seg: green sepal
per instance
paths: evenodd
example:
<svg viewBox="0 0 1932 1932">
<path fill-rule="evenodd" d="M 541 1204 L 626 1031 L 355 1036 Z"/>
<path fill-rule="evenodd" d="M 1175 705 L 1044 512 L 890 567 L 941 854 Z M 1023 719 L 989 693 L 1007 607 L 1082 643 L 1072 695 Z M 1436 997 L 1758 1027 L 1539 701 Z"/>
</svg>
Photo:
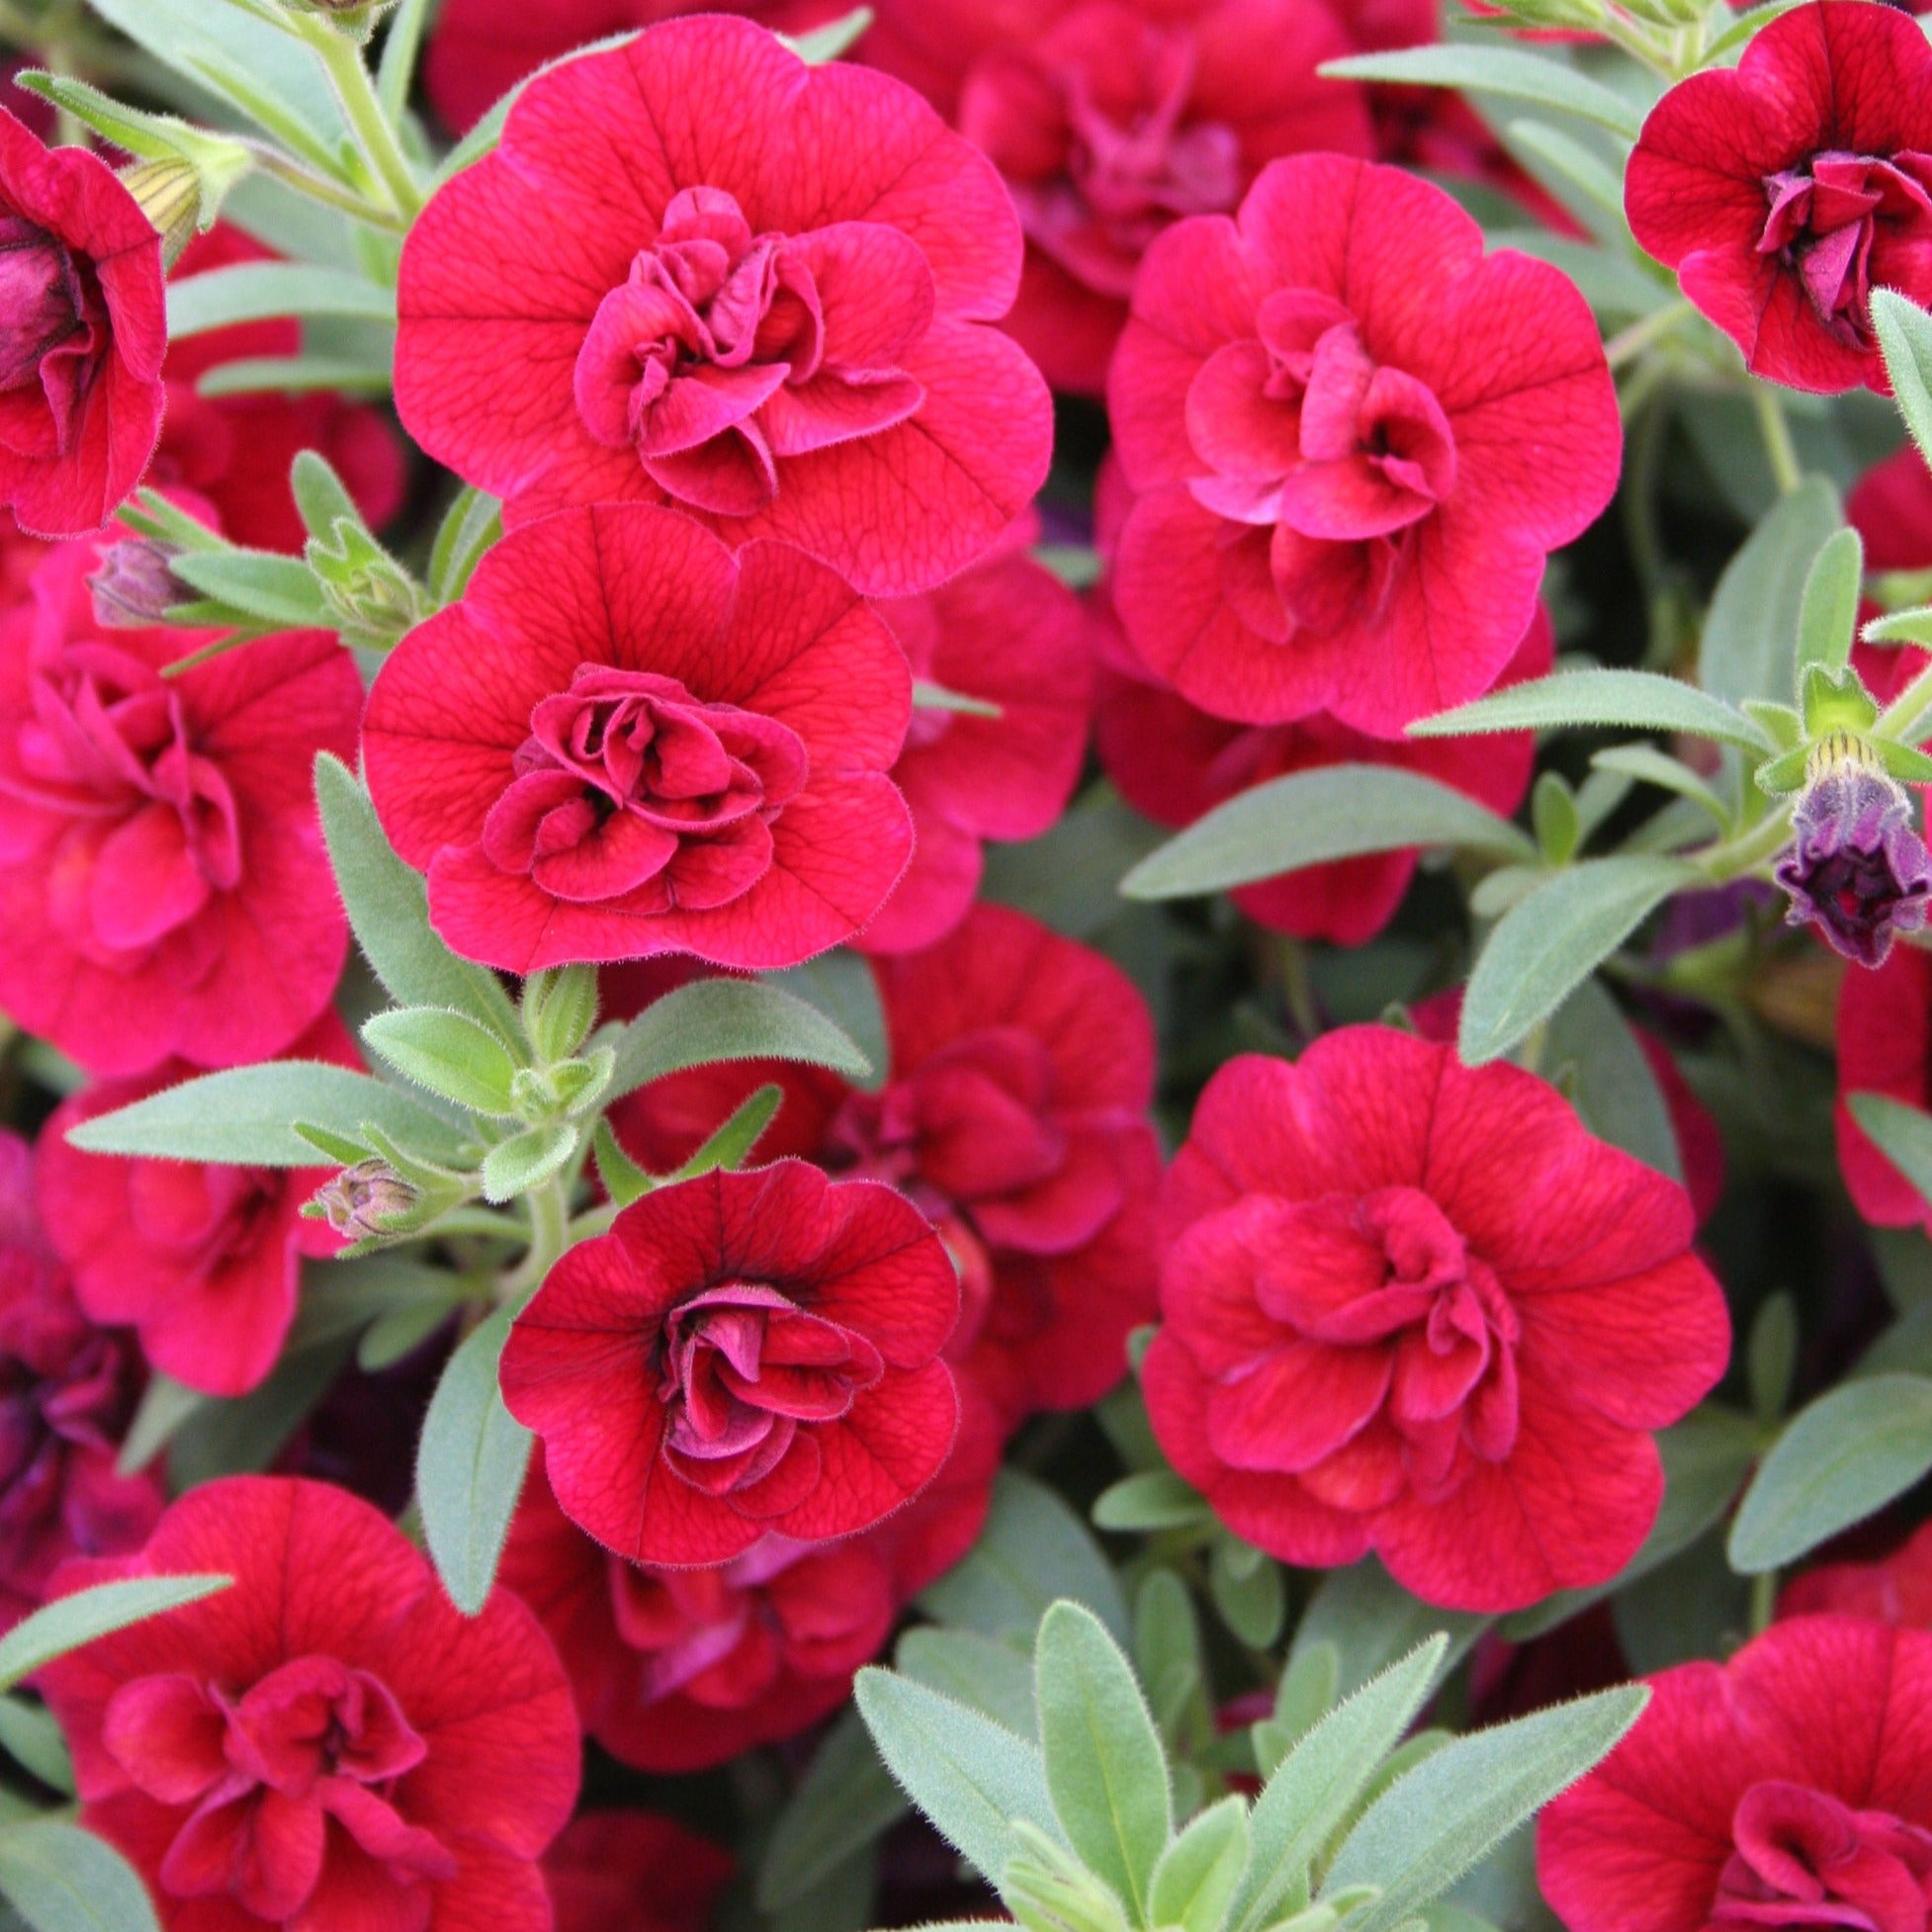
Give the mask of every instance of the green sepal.
<svg viewBox="0 0 1932 1932">
<path fill-rule="evenodd" d="M 1877 721 L 1880 710 L 1856 672 L 1848 665 L 1835 669 L 1816 661 L 1806 665 L 1800 693 L 1800 710 L 1805 738 L 1816 741 L 1838 731 L 1863 738 Z"/>
<path fill-rule="evenodd" d="M 1922 784 L 1932 782 L 1932 756 L 1909 745 L 1884 739 L 1872 741 L 1872 748 L 1888 775 L 1899 782 Z"/>
<path fill-rule="evenodd" d="M 1758 766 L 1754 773 L 1754 780 L 1762 791 L 1775 796 L 1789 794 L 1801 788 L 1804 782 L 1808 760 L 1808 747 L 1800 746 Z"/>
<path fill-rule="evenodd" d="M 1743 700 L 1741 709 L 1762 728 L 1779 750 L 1789 750 L 1801 745 L 1804 737 L 1803 723 L 1795 707 L 1781 703 L 1756 698 Z"/>
</svg>

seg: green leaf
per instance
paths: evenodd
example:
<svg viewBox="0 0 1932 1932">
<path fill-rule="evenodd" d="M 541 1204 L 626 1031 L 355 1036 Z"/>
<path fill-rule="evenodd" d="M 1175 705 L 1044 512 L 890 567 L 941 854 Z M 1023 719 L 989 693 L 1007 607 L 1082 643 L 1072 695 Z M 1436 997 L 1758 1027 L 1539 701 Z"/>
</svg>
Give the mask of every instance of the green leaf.
<svg viewBox="0 0 1932 1932">
<path fill-rule="evenodd" d="M 880 1760 L 858 1712 L 848 1710 L 825 1734 L 802 1781 L 777 1817 L 758 1869 L 755 1901 L 762 1912 L 771 1915 L 811 1892 L 850 1857 L 878 1839 L 908 1812 L 907 1800 Z"/>
<path fill-rule="evenodd" d="M 719 1169 L 736 1168 L 745 1160 L 781 1107 L 784 1089 L 774 1084 L 763 1086 L 747 1097 L 677 1172 L 677 1179 L 687 1179 Z"/>
<path fill-rule="evenodd" d="M 356 1351 L 356 1364 L 365 1373 L 378 1374 L 397 1363 L 420 1347 L 450 1320 L 462 1298 L 454 1295 L 446 1299 L 429 1300 L 393 1309 L 378 1317 L 361 1335 Z"/>
<path fill-rule="evenodd" d="M 872 25 L 874 12 L 871 6 L 859 6 L 825 26 L 797 35 L 778 35 L 809 65 L 824 64 L 839 58 L 850 49 Z"/>
<path fill-rule="evenodd" d="M 145 1389 L 125 1437 L 117 1463 L 117 1472 L 123 1475 L 134 1474 L 147 1466 L 166 1447 L 174 1435 L 208 1398 L 156 1371 L 150 1374 Z"/>
<path fill-rule="evenodd" d="M 1553 1074 L 1569 1069 L 1568 1094 L 1585 1125 L 1599 1137 L 1625 1150 L 1673 1181 L 1683 1182 L 1682 1163 L 1670 1111 L 1649 1061 L 1614 999 L 1594 977 L 1581 983 L 1550 1019 L 1541 1064 Z"/>
<path fill-rule="evenodd" d="M 1224 1533 L 1216 1537 L 1210 1551 L 1209 1592 L 1216 1610 L 1230 1631 L 1252 1648 L 1267 1650 L 1280 1634 L 1286 1607 L 1281 1567 L 1262 1552 Z"/>
<path fill-rule="evenodd" d="M 1572 137 L 1569 133 L 1534 120 L 1513 120 L 1505 131 L 1505 144 L 1522 165 L 1605 243 L 1616 248 L 1625 245 L 1628 232 L 1623 207 L 1622 169 L 1610 166 L 1595 147 Z"/>
<path fill-rule="evenodd" d="M 1772 1293 L 1761 1305 L 1752 1324 L 1746 1348 L 1747 1382 L 1753 1413 L 1762 1424 L 1774 1427 L 1785 1413 L 1791 1393 L 1797 1362 L 1799 1330 L 1796 1306 L 1790 1292 Z"/>
<path fill-rule="evenodd" d="M 296 1121 L 309 1121 L 353 1140 L 364 1122 L 374 1123 L 402 1145 L 434 1157 L 453 1151 L 457 1137 L 451 1124 L 394 1085 L 326 1063 L 287 1060 L 209 1074 L 179 1084 L 137 1102 L 77 1124 L 68 1134 L 70 1144 L 90 1152 L 248 1166 L 315 1167 L 317 1149 L 293 1131 Z"/>
<path fill-rule="evenodd" d="M 1160 1928 L 1179 1927 L 1184 1932 L 1220 1932 L 1250 1857 L 1248 1805 L 1239 1796 L 1229 1796 L 1198 1814 L 1160 1856 L 1151 1882 L 1149 1924 Z"/>
<path fill-rule="evenodd" d="M 1006 1643 L 970 1630 L 920 1625 L 906 1631 L 897 1644 L 894 1663 L 903 1674 L 988 1717 L 1028 1742 L 1035 1740 L 1036 1714 L 1033 1666 L 1029 1658 Z"/>
<path fill-rule="evenodd" d="M 893 1672 L 870 1666 L 857 1673 L 854 1701 L 883 1760 L 920 1810 L 988 1879 L 1003 1872 L 1016 1847 L 1009 1821 L 1022 1819 L 1056 1840 L 1060 1838 L 1038 1751 L 985 1716 Z"/>
<path fill-rule="evenodd" d="M 71 1797 L 75 1791 L 72 1761 L 58 1722 L 44 1707 L 10 1695 L 0 1698 L 0 1746 L 34 1777 L 50 1789 Z"/>
<path fill-rule="evenodd" d="M 570 1120 L 534 1125 L 489 1149 L 481 1167 L 484 1199 L 499 1205 L 528 1192 L 559 1172 L 576 1151 L 580 1129 Z"/>
<path fill-rule="evenodd" d="M 1825 478 L 1813 476 L 1776 501 L 1720 575 L 1708 612 L 1699 652 L 1699 682 L 1714 697 L 1736 705 L 1750 698 L 1789 702 L 1796 693 L 1798 637 L 1805 585 L 1817 557 L 1844 522 L 1837 491 Z"/>
<path fill-rule="evenodd" d="M 498 1035 L 465 1013 L 442 1008 L 415 1007 L 380 1012 L 364 1023 L 361 1037 L 396 1072 L 432 1093 L 484 1116 L 508 1117 L 512 1114 L 511 1088 L 518 1066 Z"/>
<path fill-rule="evenodd" d="M 395 323 L 395 294 L 337 269 L 274 262 L 245 264 L 202 272 L 167 286 L 169 340 L 178 340 L 243 323 L 288 317 L 351 319 Z"/>
<path fill-rule="evenodd" d="M 1835 671 L 1847 665 L 1854 638 L 1864 575 L 1864 544 L 1858 529 L 1847 527 L 1836 531 L 1818 552 L 1807 574 L 1801 595 L 1798 642 L 1798 662 L 1800 672 L 1813 663 Z"/>
<path fill-rule="evenodd" d="M 1694 736 L 1735 744 L 1762 754 L 1773 747 L 1759 727 L 1729 704 L 1680 679 L 1640 670 L 1590 668 L 1564 671 L 1520 684 L 1407 726 L 1409 738 L 1436 738 L 1502 733 L 1530 729 L 1630 728 Z"/>
<path fill-rule="evenodd" d="M 503 1406 L 497 1369 L 512 1314 L 503 1307 L 476 1328 L 453 1355 L 433 1397 L 424 1422 L 416 1468 L 416 1487 L 428 1549 L 451 1600 L 468 1616 L 477 1616 L 487 1601 L 530 1456 L 532 1436 Z"/>
<path fill-rule="evenodd" d="M 1515 904 L 1493 929 L 1471 975 L 1461 1013 L 1458 1044 L 1463 1061 L 1474 1066 L 1500 1057 L 1562 1004 L 1608 955 L 1617 949 L 1655 907 L 1674 892 L 1702 884 L 1704 875 L 1688 862 L 1664 856 L 1636 855 L 1590 860 L 1555 875 Z"/>
<path fill-rule="evenodd" d="M 212 600 L 273 629 L 334 629 L 330 614 L 313 575 L 300 559 L 242 550 L 203 554 L 184 554 L 171 561 L 171 573 Z"/>
<path fill-rule="evenodd" d="M 1932 1114 L 1877 1093 L 1860 1092 L 1850 1095 L 1847 1105 L 1855 1121 L 1905 1179 L 1928 1202 L 1932 1202 Z"/>
<path fill-rule="evenodd" d="M 232 1579 L 223 1575 L 200 1574 L 136 1579 L 102 1584 L 59 1599 L 27 1618 L 0 1640 L 0 1691 L 9 1690 L 55 1658 L 120 1629 L 210 1597 L 231 1586 Z"/>
<path fill-rule="evenodd" d="M 821 1066 L 850 1077 L 863 1077 L 871 1072 L 870 1063 L 843 1030 L 804 1001 L 765 984 L 715 978 L 689 984 L 653 1003 L 614 1039 L 616 1065 L 609 1091 L 612 1099 L 664 1076 L 700 1065 L 764 1058 Z"/>
<path fill-rule="evenodd" d="M 1156 1566 L 1143 1577 L 1136 1595 L 1134 1609 L 1135 1667 L 1161 1736 L 1181 1755 L 1203 1738 L 1209 1720 L 1201 1632 L 1191 1594 L 1174 1570 Z"/>
<path fill-rule="evenodd" d="M 48 1816 L 0 1829 L 0 1890 L 35 1932 L 158 1932 L 154 1910 L 139 1877 L 120 1852 L 99 1837 L 78 1826 Z"/>
<path fill-rule="evenodd" d="M 1518 828 L 1441 782 L 1396 767 L 1343 764 L 1289 774 L 1255 787 L 1219 806 L 1134 867 L 1120 883 L 1121 894 L 1129 899 L 1158 900 L 1208 893 L 1341 858 L 1417 846 L 1461 845 L 1526 860 L 1536 857 L 1536 846 Z"/>
<path fill-rule="evenodd" d="M 402 0 L 390 17 L 378 71 L 378 98 L 384 112 L 395 125 L 402 124 L 423 39 L 435 0 Z"/>
<path fill-rule="evenodd" d="M 1634 142 L 1640 130 L 1640 114 L 1619 94 L 1557 61 L 1492 44 L 1478 46 L 1433 45 L 1328 61 L 1318 70 L 1325 77 L 1406 85 L 1444 87 L 1531 101 L 1541 109 L 1565 112 Z"/>
<path fill-rule="evenodd" d="M 1203 1526 L 1213 1520 L 1206 1498 L 1174 1471 L 1164 1469 L 1128 1476 L 1113 1483 L 1096 1501 L 1091 1515 L 1097 1527 L 1110 1532 L 1133 1533 Z"/>
<path fill-rule="evenodd" d="M 1780 1568 L 1878 1511 L 1932 1470 L 1932 1380 L 1915 1375 L 1886 1374 L 1847 1383 L 1818 1398 L 1793 1418 L 1758 1468 L 1732 1525 L 1727 1551 L 1733 1569 L 1748 1576 Z"/>
<path fill-rule="evenodd" d="M 432 548 L 427 576 L 428 591 L 440 606 L 460 598 L 483 556 L 501 536 L 501 505 L 496 499 L 466 486 L 457 496 L 438 529 Z"/>
<path fill-rule="evenodd" d="M 870 1091 L 882 1086 L 889 1070 L 890 1051 L 885 1018 L 877 982 L 867 959 L 840 948 L 786 971 L 764 975 L 764 983 L 794 996 L 834 1021 L 871 1064 L 867 1076 L 847 1076 Z"/>
<path fill-rule="evenodd" d="M 991 1508 L 979 1540 L 960 1563 L 921 1594 L 919 1605 L 933 1621 L 975 1629 L 988 1636 L 1018 1636 L 1030 1643 L 1045 1612 L 1055 1599 L 1068 1599 L 1092 1609 L 1117 1640 L 1128 1636 L 1127 1608 L 1110 1565 L 1078 1516 L 1053 1489 L 1008 1466 L 995 1478 Z"/>
<path fill-rule="evenodd" d="M 423 878 L 395 854 L 366 790 L 344 763 L 324 752 L 315 761 L 316 794 L 331 864 L 360 948 L 386 989 L 402 1006 L 447 1008 L 482 1021 L 507 1043 L 518 1039 L 515 1009 L 495 973 L 457 956 L 430 927 Z"/>
<path fill-rule="evenodd" d="M 1555 1707 L 1528 1717 L 1450 1741 L 1401 1778 L 1370 1806 L 1340 1847 L 1324 1879 L 1324 1895 L 1362 1884 L 1380 1888 L 1376 1901 L 1350 1917 L 1350 1932 L 1390 1932 L 1430 1903 L 1538 1808 L 1599 1763 L 1635 1721 L 1649 1699 L 1647 1687 L 1628 1686 Z"/>
<path fill-rule="evenodd" d="M 1877 289 L 1871 293 L 1870 311 L 1898 409 L 1915 444 L 1928 464 L 1932 464 L 1932 317 L 1915 303 L 1891 289 Z"/>
<path fill-rule="evenodd" d="M 1050 1606 L 1040 1624 L 1034 1670 L 1043 1763 L 1049 1796 L 1066 1838 L 1088 1869 L 1103 1880 L 1128 1906 L 1135 1922 L 1148 1923 L 1147 1908 L 1153 1869 L 1172 1832 L 1172 1803 L 1167 1763 L 1159 1735 L 1125 1655 L 1091 1611 L 1063 1600 Z"/>
<path fill-rule="evenodd" d="M 1593 767 L 1655 785 L 1698 803 L 1719 827 L 1729 826 L 1731 814 L 1706 779 L 1682 762 L 1647 743 L 1637 743 L 1599 751 L 1592 756 Z"/>
<path fill-rule="evenodd" d="M 620 1210 L 652 1190 L 656 1184 L 654 1178 L 633 1162 L 617 1140 L 607 1118 L 599 1118 L 593 1132 L 592 1151 L 598 1177 L 611 1200 Z"/>
<path fill-rule="evenodd" d="M 346 1366 L 352 1352 L 349 1338 L 343 1337 L 296 1352 L 286 1352 L 266 1380 L 239 1399 L 205 1399 L 178 1428 L 170 1440 L 168 1468 L 171 1486 L 176 1493 L 221 1476 L 262 1472 L 271 1466 Z"/>
<path fill-rule="evenodd" d="M 1378 1561 L 1371 1558 L 1327 1574 L 1317 1586 L 1296 1625 L 1290 1657 L 1292 1663 L 1321 1643 L 1333 1646 L 1339 1665 L 1338 1690 L 1350 1695 L 1434 1633 L 1447 1633 L 1450 1644 L 1442 1668 L 1451 1669 L 1494 1620 L 1477 1615 L 1443 1611 L 1427 1606 L 1392 1581 Z"/>
<path fill-rule="evenodd" d="M 1236 1903 L 1235 1923 L 1240 1932 L 1270 1923 L 1292 1899 L 1302 1896 L 1311 1865 L 1368 1786 L 1382 1761 L 1406 1732 L 1433 1689 L 1447 1657 L 1449 1638 L 1438 1633 L 1364 1684 L 1353 1697 L 1313 1724 L 1270 1778 L 1256 1801 L 1251 1822 L 1252 1858 Z"/>
</svg>

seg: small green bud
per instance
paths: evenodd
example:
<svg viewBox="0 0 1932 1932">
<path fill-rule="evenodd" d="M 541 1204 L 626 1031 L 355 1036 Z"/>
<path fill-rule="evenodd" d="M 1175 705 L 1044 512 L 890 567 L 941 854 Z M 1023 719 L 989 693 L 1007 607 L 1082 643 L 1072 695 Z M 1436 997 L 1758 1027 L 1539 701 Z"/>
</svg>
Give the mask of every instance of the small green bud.
<svg viewBox="0 0 1932 1932">
<path fill-rule="evenodd" d="M 526 981 L 520 1006 L 524 1028 L 538 1060 L 545 1065 L 565 1060 L 574 1055 L 589 1033 L 597 1014 L 598 989 L 596 969 L 585 964 L 541 970 Z"/>
<path fill-rule="evenodd" d="M 360 526 L 345 518 L 336 520 L 328 540 L 311 537 L 304 554 L 344 645 L 386 653 L 431 613 L 428 600 L 418 583 Z"/>
</svg>

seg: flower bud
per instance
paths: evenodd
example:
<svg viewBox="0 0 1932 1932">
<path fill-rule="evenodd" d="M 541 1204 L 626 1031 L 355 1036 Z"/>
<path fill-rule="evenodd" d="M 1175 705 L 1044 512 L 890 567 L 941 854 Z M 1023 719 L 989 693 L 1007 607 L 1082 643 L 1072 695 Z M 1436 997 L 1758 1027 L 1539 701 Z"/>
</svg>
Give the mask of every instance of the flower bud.
<svg viewBox="0 0 1932 1932">
<path fill-rule="evenodd" d="M 1835 951 L 1865 967 L 1878 967 L 1888 956 L 1895 933 L 1915 931 L 1925 926 L 1932 888 L 1932 859 L 1914 827 L 1910 796 L 1884 768 L 1873 748 L 1860 738 L 1840 731 L 1819 742 L 1809 756 L 1806 783 L 1793 811 L 1793 840 L 1776 865 L 1776 878 L 1791 896 L 1788 922 L 1814 924 Z"/>
<path fill-rule="evenodd" d="M 311 1198 L 333 1231 L 351 1241 L 365 1241 L 403 1231 L 423 1197 L 420 1189 L 400 1176 L 383 1159 L 368 1159 L 343 1171 Z"/>
<path fill-rule="evenodd" d="M 170 607 L 193 600 L 197 593 L 172 573 L 171 561 L 181 554 L 179 547 L 150 539 L 130 538 L 114 543 L 102 555 L 98 570 L 88 578 L 97 622 L 111 628 L 139 628 L 165 623 Z"/>
<path fill-rule="evenodd" d="M 305 554 L 344 645 L 376 651 L 387 651 L 431 613 L 416 581 L 364 531 L 342 520 L 337 524 L 330 541 L 311 539 Z"/>
<path fill-rule="evenodd" d="M 202 207 L 202 193 L 199 173 L 192 163 L 180 156 L 143 161 L 123 171 L 121 180 L 162 238 L 164 262 L 172 267 L 199 229 Z"/>
</svg>

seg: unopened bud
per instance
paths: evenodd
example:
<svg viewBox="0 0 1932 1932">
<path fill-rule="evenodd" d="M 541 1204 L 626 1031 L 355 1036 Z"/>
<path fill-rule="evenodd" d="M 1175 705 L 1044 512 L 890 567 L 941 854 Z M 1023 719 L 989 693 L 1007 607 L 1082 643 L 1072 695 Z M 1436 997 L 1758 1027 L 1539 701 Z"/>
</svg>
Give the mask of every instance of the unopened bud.
<svg viewBox="0 0 1932 1932">
<path fill-rule="evenodd" d="M 228 191 L 252 167 L 252 155 L 241 143 L 219 133 L 180 127 L 178 151 L 149 155 L 122 171 L 119 178 L 162 238 L 164 262 L 171 268 L 196 234 L 210 229 Z"/>
<path fill-rule="evenodd" d="M 348 646 L 386 652 L 430 614 L 426 598 L 412 576 L 364 532 L 345 522 L 338 522 L 331 543 L 312 538 L 305 553 L 342 641 Z"/>
<path fill-rule="evenodd" d="M 139 628 L 164 623 L 169 608 L 192 600 L 197 594 L 173 574 L 171 561 L 182 553 L 178 547 L 149 539 L 129 538 L 113 544 L 102 554 L 98 570 L 88 578 L 97 622 L 111 628 Z"/>
<path fill-rule="evenodd" d="M 420 1189 L 397 1174 L 384 1159 L 369 1159 L 347 1169 L 317 1191 L 312 1199 L 333 1231 L 351 1241 L 375 1240 L 402 1229 L 423 1197 Z"/>
</svg>

